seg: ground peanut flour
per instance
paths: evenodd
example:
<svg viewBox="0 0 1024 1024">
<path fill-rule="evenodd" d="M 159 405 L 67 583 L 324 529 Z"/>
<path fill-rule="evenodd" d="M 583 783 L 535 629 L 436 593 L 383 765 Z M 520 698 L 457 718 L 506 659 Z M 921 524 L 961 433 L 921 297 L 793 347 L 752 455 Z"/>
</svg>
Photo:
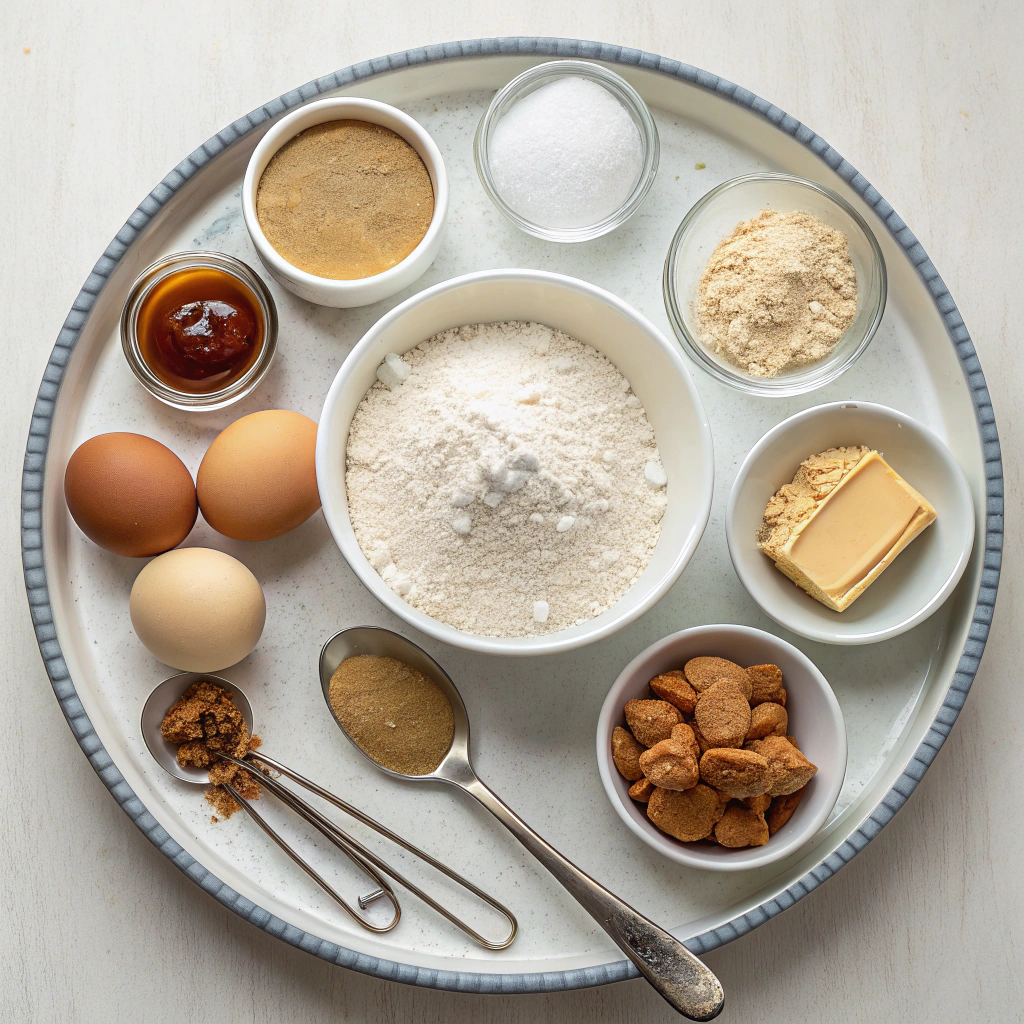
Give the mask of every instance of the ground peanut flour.
<svg viewBox="0 0 1024 1024">
<path fill-rule="evenodd" d="M 783 213 L 764 208 L 756 217 L 741 223 L 715 248 L 699 281 L 696 310 L 702 344 L 750 375 L 768 377 L 826 358 L 853 321 L 857 306 L 857 281 L 846 235 L 808 213 L 799 211 Z"/>
</svg>

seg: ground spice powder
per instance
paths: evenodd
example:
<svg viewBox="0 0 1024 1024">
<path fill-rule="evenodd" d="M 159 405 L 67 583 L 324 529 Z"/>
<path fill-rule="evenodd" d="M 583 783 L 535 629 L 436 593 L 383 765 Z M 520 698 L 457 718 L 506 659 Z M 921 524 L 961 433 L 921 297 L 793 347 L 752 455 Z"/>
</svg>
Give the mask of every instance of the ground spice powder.
<svg viewBox="0 0 1024 1024">
<path fill-rule="evenodd" d="M 437 684 L 416 669 L 396 659 L 374 655 L 358 655 L 345 660 L 333 674 L 329 689 L 331 707 L 340 724 L 360 749 L 381 766 L 402 774 L 425 775 L 435 770 L 449 749 L 454 735 L 454 715 L 447 697 Z"/>
<path fill-rule="evenodd" d="M 313 126 L 295 136 L 274 155 L 261 176 L 256 197 L 256 217 L 271 246 L 293 266 L 319 277 L 344 280 L 359 279 L 382 273 L 407 257 L 425 236 L 433 215 L 434 195 L 427 167 L 412 146 L 396 133 L 377 124 L 345 119 Z"/>
<path fill-rule="evenodd" d="M 176 758 L 181 767 L 209 768 L 210 785 L 205 798 L 222 817 L 228 818 L 241 807 L 223 786 L 230 783 L 245 799 L 258 799 L 261 789 L 252 775 L 218 756 L 220 752 L 239 758 L 262 745 L 259 736 L 250 736 L 241 711 L 234 703 L 231 691 L 202 679 L 190 687 L 168 711 L 161 723 L 161 734 L 168 742 L 180 744 Z"/>
<path fill-rule="evenodd" d="M 784 213 L 764 208 L 756 217 L 740 223 L 714 250 L 699 281 L 696 310 L 702 344 L 752 376 L 770 377 L 825 358 L 838 343 L 857 314 L 857 280 L 846 235 L 802 210 Z"/>
</svg>

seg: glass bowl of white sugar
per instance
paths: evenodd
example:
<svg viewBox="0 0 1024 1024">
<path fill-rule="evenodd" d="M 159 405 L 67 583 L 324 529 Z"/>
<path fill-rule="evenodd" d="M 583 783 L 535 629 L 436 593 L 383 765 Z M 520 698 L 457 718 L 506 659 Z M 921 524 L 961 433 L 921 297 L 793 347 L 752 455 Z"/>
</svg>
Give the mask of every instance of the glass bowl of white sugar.
<svg viewBox="0 0 1024 1024">
<path fill-rule="evenodd" d="M 473 151 L 482 186 L 501 213 L 518 228 L 536 237 L 557 242 L 578 242 L 597 238 L 620 226 L 639 209 L 652 185 L 658 169 L 660 146 L 656 125 L 645 102 L 631 85 L 618 75 L 595 63 L 573 60 L 560 60 L 537 65 L 512 80 L 496 94 L 478 126 Z"/>
</svg>

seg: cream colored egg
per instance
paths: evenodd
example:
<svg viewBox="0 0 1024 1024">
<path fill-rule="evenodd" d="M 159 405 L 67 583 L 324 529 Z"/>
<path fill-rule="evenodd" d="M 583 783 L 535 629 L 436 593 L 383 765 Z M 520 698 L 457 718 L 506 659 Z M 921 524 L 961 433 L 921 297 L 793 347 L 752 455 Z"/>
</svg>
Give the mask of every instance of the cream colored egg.
<svg viewBox="0 0 1024 1024">
<path fill-rule="evenodd" d="M 254 650 L 265 624 L 266 604 L 259 582 L 245 565 L 223 552 L 204 548 L 181 548 L 160 555 L 147 564 L 138 575 L 131 591 L 130 610 L 131 621 L 140 640 L 157 659 L 175 668 L 196 672 L 214 672 L 236 664 Z"/>
</svg>

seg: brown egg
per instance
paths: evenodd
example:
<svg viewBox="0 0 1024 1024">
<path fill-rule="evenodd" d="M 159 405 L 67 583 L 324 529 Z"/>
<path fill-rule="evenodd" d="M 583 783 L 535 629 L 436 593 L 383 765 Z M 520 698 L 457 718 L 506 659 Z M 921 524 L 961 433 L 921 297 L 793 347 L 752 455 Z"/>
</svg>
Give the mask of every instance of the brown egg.
<svg viewBox="0 0 1024 1024">
<path fill-rule="evenodd" d="M 210 445 L 197 474 L 197 490 L 200 507 L 207 522 L 220 533 L 237 540 L 256 541 L 277 537 L 297 527 L 321 508 L 315 469 L 316 422 L 301 414 L 285 410 L 267 410 L 245 416 L 225 428 Z"/>
<path fill-rule="evenodd" d="M 194 483 L 188 469 L 172 451 L 154 439 L 139 434 L 116 432 L 96 436 L 81 444 L 68 462 L 64 480 L 65 497 L 70 513 L 79 527 L 94 543 L 117 554 L 133 557 L 154 556 L 175 547 L 188 535 L 197 518 L 197 501 Z"/>
</svg>

